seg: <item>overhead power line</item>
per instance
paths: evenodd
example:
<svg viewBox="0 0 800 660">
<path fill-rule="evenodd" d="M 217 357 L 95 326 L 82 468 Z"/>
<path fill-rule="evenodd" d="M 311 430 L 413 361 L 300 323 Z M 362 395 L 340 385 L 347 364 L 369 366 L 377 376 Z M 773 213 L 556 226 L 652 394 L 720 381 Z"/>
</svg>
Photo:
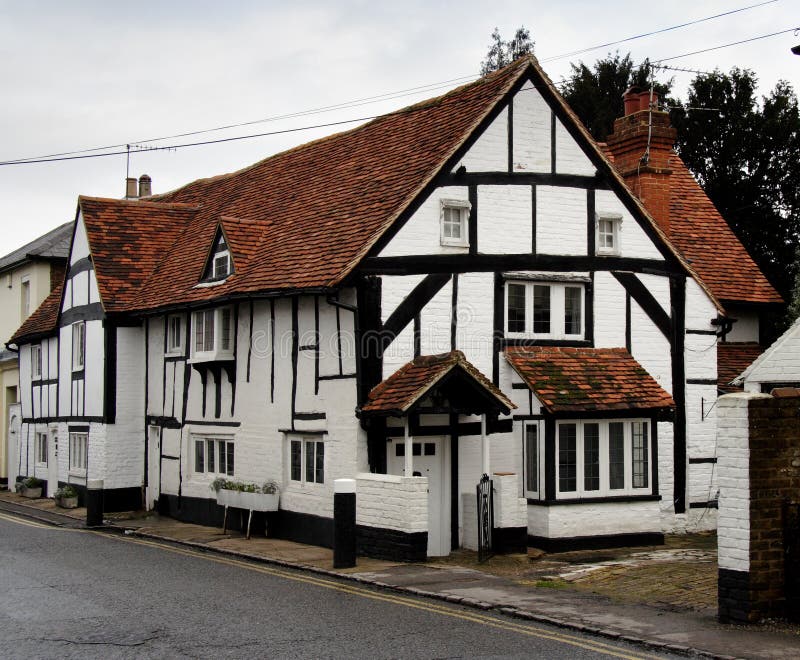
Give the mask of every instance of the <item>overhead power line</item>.
<svg viewBox="0 0 800 660">
<path fill-rule="evenodd" d="M 329 127 L 371 120 L 385 115 L 381 114 L 321 124 L 233 137 L 164 146 L 142 146 L 143 143 L 150 143 L 231 129 L 351 108 L 435 90 L 460 82 L 466 82 L 475 79 L 478 75 L 468 75 L 400 90 L 291 113 L 193 131 L 184 132 L 171 135 L 104 146 L 0 161 L 0 166 L 18 165 L 86 159 L 148 151 L 163 151 L 195 146 L 201 146 Z M 541 62 L 547 62 L 681 28 L 774 3 L 779 0 L 768 0 L 763 2 L 707 17 L 576 51 L 542 59 Z M 651 64 L 656 68 L 704 74 L 708 72 L 664 66 L 659 63 L 699 53 L 711 51 L 787 33 L 800 28 L 790 29 L 680 55 L 656 60 Z M 556 85 L 563 85 L 567 81 L 561 81 Z"/>
</svg>

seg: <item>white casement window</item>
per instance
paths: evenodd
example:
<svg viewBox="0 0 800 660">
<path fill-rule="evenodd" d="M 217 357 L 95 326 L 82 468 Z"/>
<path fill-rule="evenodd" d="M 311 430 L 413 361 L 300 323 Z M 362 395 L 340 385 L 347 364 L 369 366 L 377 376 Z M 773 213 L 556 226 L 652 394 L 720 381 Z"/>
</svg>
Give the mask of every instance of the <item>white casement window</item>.
<svg viewBox="0 0 800 660">
<path fill-rule="evenodd" d="M 191 435 L 194 448 L 194 473 L 199 474 L 234 476 L 235 470 L 235 452 L 234 443 L 230 437 L 216 437 L 196 435 Z"/>
<path fill-rule="evenodd" d="M 650 435 L 650 423 L 645 420 L 558 421 L 556 428 L 556 492 L 559 499 L 583 497 L 608 497 L 639 494 L 651 494 L 652 453 Z"/>
<path fill-rule="evenodd" d="M 86 476 L 87 464 L 88 442 L 88 433 L 82 432 L 69 432 L 69 472 L 78 476 Z"/>
<path fill-rule="evenodd" d="M 22 279 L 21 284 L 21 316 L 24 321 L 31 314 L 31 301 L 30 282 L 27 276 Z"/>
<path fill-rule="evenodd" d="M 184 343 L 183 320 L 180 315 L 167 316 L 167 355 L 182 355 L 184 352 Z"/>
<path fill-rule="evenodd" d="M 37 466 L 47 466 L 48 460 L 48 437 L 47 433 L 43 433 L 37 432 L 35 438 L 35 461 Z"/>
<path fill-rule="evenodd" d="M 599 255 L 616 255 L 620 254 L 620 229 L 622 221 L 622 216 L 617 214 L 598 214 L 596 218 L 596 253 Z"/>
<path fill-rule="evenodd" d="M 72 367 L 74 371 L 78 371 L 84 369 L 85 361 L 86 329 L 85 322 L 82 321 L 72 324 Z"/>
<path fill-rule="evenodd" d="M 232 308 L 224 307 L 196 312 L 192 315 L 194 327 L 193 332 L 194 340 L 193 344 L 192 359 L 196 361 L 205 361 L 227 359 L 233 359 L 233 330 Z"/>
<path fill-rule="evenodd" d="M 508 281 L 506 285 L 506 334 L 512 337 L 523 337 L 572 340 L 584 339 L 585 286 L 579 283 L 534 282 Z"/>
<path fill-rule="evenodd" d="M 34 379 L 40 379 L 42 375 L 42 352 L 40 344 L 31 345 L 31 377 Z"/>
<path fill-rule="evenodd" d="M 226 250 L 215 254 L 213 258 L 213 267 L 212 278 L 216 280 L 219 279 L 223 279 L 230 275 L 232 270 L 231 265 L 230 253 Z"/>
<path fill-rule="evenodd" d="M 324 484 L 324 474 L 325 442 L 319 439 L 306 437 L 290 439 L 290 479 L 295 482 Z"/>
<path fill-rule="evenodd" d="M 537 422 L 527 422 L 523 424 L 524 440 L 524 455 L 525 459 L 524 474 L 525 496 L 529 498 L 539 499 L 541 491 L 541 457 L 542 453 L 541 432 L 541 425 Z"/>
<path fill-rule="evenodd" d="M 441 230 L 440 235 L 441 245 L 446 246 L 467 247 L 469 243 L 468 221 L 470 208 L 469 202 L 462 200 L 441 200 L 440 209 L 440 222 Z"/>
</svg>

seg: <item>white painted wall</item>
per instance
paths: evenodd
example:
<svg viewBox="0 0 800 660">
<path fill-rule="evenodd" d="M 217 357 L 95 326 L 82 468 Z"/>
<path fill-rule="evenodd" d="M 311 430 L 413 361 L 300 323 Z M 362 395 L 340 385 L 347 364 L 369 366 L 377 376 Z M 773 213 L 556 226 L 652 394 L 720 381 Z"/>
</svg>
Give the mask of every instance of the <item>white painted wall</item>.
<svg viewBox="0 0 800 660">
<path fill-rule="evenodd" d="M 478 186 L 478 252 L 489 254 L 512 254 L 527 253 L 531 251 L 532 241 L 532 187 L 523 185 L 515 186 Z"/>
<path fill-rule="evenodd" d="M 551 120 L 552 112 L 540 93 L 528 81 L 513 98 L 513 132 L 514 136 L 513 153 L 513 163 L 514 171 L 527 172 L 549 173 L 551 169 L 550 147 L 551 141 Z"/>
<path fill-rule="evenodd" d="M 356 478 L 357 503 L 356 524 L 366 526 L 394 530 L 407 533 L 428 532 L 428 479 L 424 477 L 408 477 L 367 473 L 357 473 Z"/>
<path fill-rule="evenodd" d="M 507 171 L 508 165 L 508 109 L 503 109 L 454 168 L 454 172 L 463 166 L 469 172 Z"/>
<path fill-rule="evenodd" d="M 745 391 L 759 392 L 763 383 L 800 383 L 800 318 L 790 328 L 745 370 L 743 382 Z"/>
<path fill-rule="evenodd" d="M 536 237 L 537 253 L 559 255 L 587 255 L 587 211 L 586 190 L 565 187 L 547 186 L 537 186 L 536 201 L 537 206 L 536 219 L 537 236 Z"/>
</svg>

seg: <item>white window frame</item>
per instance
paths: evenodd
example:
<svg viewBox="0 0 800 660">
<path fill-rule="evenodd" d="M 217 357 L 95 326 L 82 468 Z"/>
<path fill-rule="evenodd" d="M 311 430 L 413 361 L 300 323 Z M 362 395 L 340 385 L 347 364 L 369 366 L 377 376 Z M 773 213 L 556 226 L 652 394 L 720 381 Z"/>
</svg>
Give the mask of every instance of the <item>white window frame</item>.
<svg viewBox="0 0 800 660">
<path fill-rule="evenodd" d="M 88 455 L 88 432 L 69 431 L 69 474 L 76 476 L 85 477 L 87 473 Z"/>
<path fill-rule="evenodd" d="M 32 344 L 30 350 L 30 354 L 31 376 L 32 380 L 40 380 L 42 377 L 42 348 L 41 344 Z"/>
<path fill-rule="evenodd" d="M 288 437 L 288 482 L 305 486 L 323 486 L 326 480 L 326 468 L 325 447 L 326 443 L 323 436 L 315 435 L 296 435 Z M 293 459 L 295 455 L 294 443 L 299 443 L 300 451 L 299 478 L 296 478 L 295 467 Z M 322 448 L 322 476 L 318 479 L 318 461 L 320 444 Z M 310 469 L 312 478 L 308 479 Z M 312 447 L 314 451 L 308 453 Z"/>
<path fill-rule="evenodd" d="M 86 341 L 86 325 L 85 321 L 80 321 L 72 324 L 72 371 L 82 371 L 85 367 Z"/>
<path fill-rule="evenodd" d="M 506 336 L 512 338 L 528 338 L 579 341 L 585 339 L 586 325 L 586 299 L 587 291 L 584 283 L 568 281 L 564 282 L 508 279 L 505 283 L 504 327 Z M 534 291 L 536 286 L 546 286 L 550 288 L 550 332 L 534 332 Z M 525 286 L 525 328 L 523 332 L 509 330 L 509 285 Z M 581 320 L 579 332 L 567 334 L 565 330 L 566 314 L 566 288 L 575 288 L 581 290 L 580 312 Z"/>
<path fill-rule="evenodd" d="M 47 467 L 48 463 L 48 450 L 49 434 L 46 432 L 36 432 L 35 437 L 35 463 L 36 467 Z"/>
<path fill-rule="evenodd" d="M 620 255 L 620 241 L 622 218 L 622 214 L 606 213 L 598 213 L 596 216 L 596 226 L 595 243 L 597 255 Z M 610 233 L 612 245 L 610 246 L 602 245 L 603 241 L 603 236 L 609 236 L 608 232 L 601 231 L 601 224 L 607 222 L 611 223 L 611 231 Z"/>
<path fill-rule="evenodd" d="M 179 356 L 184 354 L 185 347 L 184 346 L 185 337 L 184 322 L 184 315 L 170 315 L 166 317 L 165 326 L 165 331 L 167 335 L 167 339 L 166 346 L 167 346 L 166 355 L 171 356 Z M 177 335 L 174 331 L 174 324 L 177 324 Z"/>
<path fill-rule="evenodd" d="M 634 418 L 614 419 L 590 419 L 582 420 L 572 419 L 558 420 L 556 424 L 555 453 L 555 487 L 556 499 L 563 500 L 589 498 L 606 498 L 636 495 L 649 495 L 653 493 L 653 433 L 651 420 L 644 418 Z M 571 424 L 576 425 L 576 489 L 572 491 L 560 491 L 560 444 L 561 440 L 560 427 Z M 584 427 L 588 424 L 597 424 L 599 428 L 599 459 L 600 481 L 598 490 L 586 490 L 584 482 Z M 610 476 L 609 427 L 610 423 L 623 423 L 624 471 L 624 488 L 610 489 Z M 633 487 L 633 424 L 647 424 L 647 487 Z"/>
<path fill-rule="evenodd" d="M 442 246 L 461 247 L 469 247 L 469 216 L 471 205 L 468 201 L 452 199 L 442 199 L 440 202 L 440 242 Z M 453 210 L 459 213 L 459 228 L 460 237 L 446 236 L 445 227 L 446 210 Z"/>
<path fill-rule="evenodd" d="M 233 308 L 228 306 L 197 311 L 191 314 L 192 321 L 191 342 L 192 354 L 190 362 L 197 362 L 219 360 L 233 360 L 233 346 L 235 342 L 234 334 L 235 330 L 233 318 Z M 200 322 L 202 323 L 203 343 L 203 348 L 198 350 L 198 335 Z M 214 322 L 211 330 L 212 338 L 207 342 L 209 332 L 207 323 L 210 318 Z M 224 325 L 227 325 L 227 333 L 224 332 Z M 227 334 L 227 346 L 224 344 Z M 223 323 L 227 316 L 227 324 Z"/>
<path fill-rule="evenodd" d="M 197 478 L 234 477 L 236 472 L 236 464 L 235 437 L 231 435 L 209 434 L 200 434 L 190 433 L 190 454 L 192 458 L 192 474 Z M 202 466 L 198 459 L 200 454 L 200 447 L 202 447 Z M 209 452 L 213 452 L 213 459 L 209 460 Z M 230 461 L 228 459 L 229 455 L 233 457 Z M 225 465 L 222 465 L 223 456 Z M 228 470 L 229 463 L 232 469 Z"/>
<path fill-rule="evenodd" d="M 212 258 L 212 264 L 211 280 L 225 280 L 231 273 L 231 260 L 230 253 L 227 249 L 215 253 Z M 224 273 L 218 274 L 217 271 L 218 262 L 222 262 L 223 258 L 225 263 L 224 269 Z"/>
<path fill-rule="evenodd" d="M 525 497 L 531 499 L 540 499 L 543 492 L 543 435 L 544 431 L 543 424 L 539 421 L 527 421 L 522 424 L 523 430 L 524 481 L 523 486 Z M 529 442 L 529 430 L 536 434 L 532 442 Z M 530 483 L 532 470 L 535 477 L 535 484 Z M 530 456 L 531 445 L 536 453 L 535 457 Z M 533 484 L 536 488 L 530 488 Z"/>
</svg>

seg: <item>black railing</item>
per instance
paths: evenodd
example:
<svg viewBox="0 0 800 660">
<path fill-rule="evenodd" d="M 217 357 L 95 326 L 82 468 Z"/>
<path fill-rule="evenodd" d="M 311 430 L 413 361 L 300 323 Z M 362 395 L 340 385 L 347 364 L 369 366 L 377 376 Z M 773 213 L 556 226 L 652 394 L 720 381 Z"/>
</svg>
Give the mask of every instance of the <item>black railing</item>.
<svg viewBox="0 0 800 660">
<path fill-rule="evenodd" d="M 478 561 L 483 562 L 490 558 L 493 554 L 492 534 L 493 528 L 493 490 L 492 481 L 487 474 L 484 474 L 476 487 L 477 501 L 478 535 Z"/>
</svg>

